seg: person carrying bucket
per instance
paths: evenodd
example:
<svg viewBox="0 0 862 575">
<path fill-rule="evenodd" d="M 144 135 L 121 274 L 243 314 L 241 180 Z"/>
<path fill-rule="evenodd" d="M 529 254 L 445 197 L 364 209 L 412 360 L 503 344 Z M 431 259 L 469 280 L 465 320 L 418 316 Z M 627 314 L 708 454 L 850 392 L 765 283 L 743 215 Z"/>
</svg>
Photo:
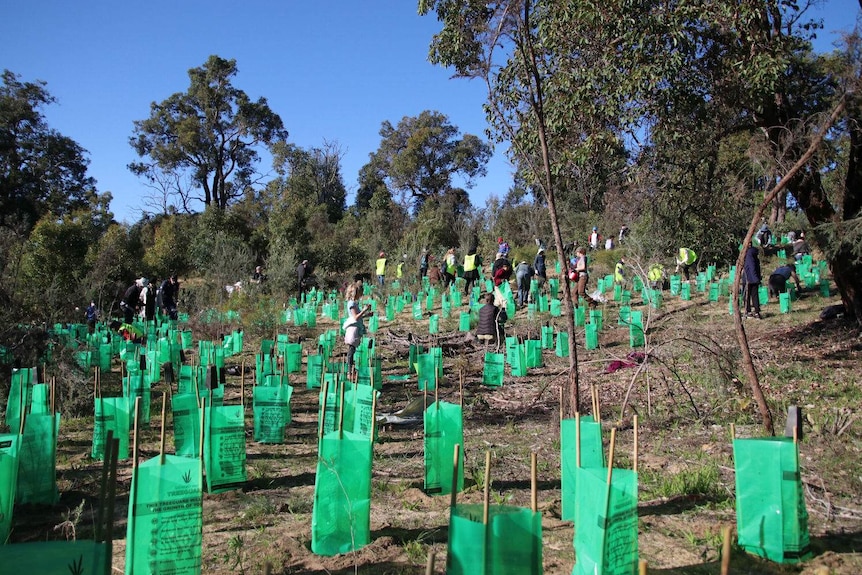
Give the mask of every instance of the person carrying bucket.
<svg viewBox="0 0 862 575">
<path fill-rule="evenodd" d="M 678 273 L 681 269 L 687 282 L 690 280 L 689 270 L 697 262 L 697 255 L 695 251 L 689 248 L 681 247 L 678 252 L 676 260 L 676 270 Z"/>
</svg>

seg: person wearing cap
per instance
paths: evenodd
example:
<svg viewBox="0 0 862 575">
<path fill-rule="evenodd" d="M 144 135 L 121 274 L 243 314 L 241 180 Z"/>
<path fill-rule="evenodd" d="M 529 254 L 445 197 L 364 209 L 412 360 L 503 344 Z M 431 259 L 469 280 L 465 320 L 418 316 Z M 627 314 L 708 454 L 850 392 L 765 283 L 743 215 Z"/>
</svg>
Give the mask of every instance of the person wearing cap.
<svg viewBox="0 0 862 575">
<path fill-rule="evenodd" d="M 161 301 L 161 310 L 164 315 L 168 315 L 171 320 L 178 320 L 178 315 L 177 306 L 179 287 L 179 283 L 176 274 L 172 274 L 168 279 L 164 280 L 160 287 Z"/>
<path fill-rule="evenodd" d="M 592 250 L 596 250 L 599 248 L 601 241 L 601 236 L 598 231 L 598 227 L 593 227 L 591 232 L 589 238 L 588 244 Z"/>
<path fill-rule="evenodd" d="M 342 326 L 345 331 L 345 342 L 348 346 L 347 359 L 348 372 L 352 373 L 354 369 L 354 357 L 357 349 L 361 342 L 366 330 L 365 326 L 362 320 L 373 312 L 370 304 L 361 310 L 357 301 L 354 299 L 349 302 L 348 307 L 348 317 Z"/>
<path fill-rule="evenodd" d="M 544 245 L 540 243 L 538 249 L 536 257 L 535 255 L 533 266 L 538 285 L 539 290 L 542 291 L 544 285 L 547 280 L 547 275 L 545 255 L 545 249 Z"/>
<path fill-rule="evenodd" d="M 385 283 L 386 257 L 385 252 L 381 251 L 375 264 L 375 271 L 377 278 L 378 283 L 380 287 L 384 287 Z"/>
<path fill-rule="evenodd" d="M 517 288 L 517 296 L 518 306 L 521 307 L 527 303 L 529 295 L 530 282 L 534 272 L 532 267 L 527 262 L 522 260 L 515 268 L 515 272 Z"/>
<path fill-rule="evenodd" d="M 308 277 L 310 274 L 309 263 L 307 259 L 303 259 L 301 263 L 297 267 L 297 286 L 300 302 L 306 291 Z"/>
</svg>

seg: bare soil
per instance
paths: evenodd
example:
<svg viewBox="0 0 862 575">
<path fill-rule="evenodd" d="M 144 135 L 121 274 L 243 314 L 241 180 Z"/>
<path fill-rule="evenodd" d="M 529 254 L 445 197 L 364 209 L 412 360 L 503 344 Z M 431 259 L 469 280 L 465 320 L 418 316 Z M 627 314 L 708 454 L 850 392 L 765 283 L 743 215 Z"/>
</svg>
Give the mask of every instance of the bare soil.
<svg viewBox="0 0 862 575">
<path fill-rule="evenodd" d="M 601 417 L 606 431 L 617 426 L 615 466 L 633 466 L 634 413 L 638 413 L 639 549 L 652 574 L 719 574 L 722 527 L 735 525 L 731 423 L 738 437 L 762 436 L 761 421 L 742 371 L 726 301 L 709 304 L 700 293 L 690 303 L 671 298 L 648 319 L 647 363 L 606 373 L 611 362 L 629 355 L 628 329 L 617 325 L 617 304 L 608 303 L 598 350 L 583 350 L 583 328 L 578 334 L 582 412 L 591 413 L 590 386 L 598 389 Z M 317 455 L 317 390 L 306 390 L 304 373 L 294 381 L 293 420 L 281 445 L 262 445 L 252 441 L 251 375 L 246 377 L 247 453 L 248 482 L 242 490 L 204 496 L 203 573 L 263 573 L 267 563 L 275 574 L 346 573 L 391 574 L 423 573 L 428 554 L 436 555 L 436 573 L 444 572 L 448 527 L 448 498 L 423 493 L 423 427 L 384 426 L 374 449 L 370 545 L 355 553 L 334 557 L 318 557 L 310 551 L 312 505 Z M 765 319 L 744 322 L 760 377 L 780 434 L 787 405 L 801 405 L 806 418 L 800 450 L 813 558 L 800 565 L 779 565 L 755 558 L 733 547 L 731 572 L 758 574 L 862 574 L 862 425 L 859 420 L 862 343 L 858 329 L 839 320 L 820 322 L 819 310 L 837 300 L 806 293 L 790 314 L 779 314 L 775 301 L 764 307 Z M 477 485 L 486 450 L 491 452 L 493 501 L 528 507 L 530 500 L 530 452 L 538 453 L 538 504 L 542 512 L 544 571 L 549 574 L 570 574 L 575 560 L 572 523 L 560 520 L 559 387 L 565 381 L 568 361 L 546 349 L 543 368 L 532 369 L 526 378 L 507 375 L 503 388 L 481 386 L 483 349 L 477 342 L 447 348 L 439 398 L 464 403 L 465 490 L 458 501 L 481 503 L 483 494 Z M 62 421 L 58 460 L 59 505 L 52 507 L 16 507 L 12 542 L 63 538 L 62 524 L 69 511 L 84 501 L 84 512 L 74 529 L 78 538 L 90 538 L 101 464 L 89 459 L 93 417 Z M 395 335 L 412 329 L 416 339 L 431 344 L 426 321 L 414 322 L 407 311 L 389 327 L 383 320 L 377 337 L 386 375 L 407 373 L 407 350 Z M 115 526 L 114 570 L 123 572 L 125 527 L 131 464 L 121 463 Z M 378 413 L 395 412 L 418 395 L 415 377 L 408 381 L 385 381 Z M 158 455 L 158 416 L 140 434 L 141 459 Z M 539 325 L 521 310 L 509 325 L 509 334 L 537 337 Z M 259 342 L 247 337 L 246 350 L 228 363 L 252 365 Z M 229 377 L 225 403 L 240 402 L 239 376 Z M 290 329 L 291 338 L 311 336 L 336 324 L 322 321 L 316 331 Z M 457 319 L 440 320 L 443 334 L 457 329 Z M 120 385 L 118 372 L 103 380 L 104 389 Z M 459 371 L 465 372 L 463 394 L 459 389 Z M 157 394 L 153 397 L 154 415 L 161 407 Z"/>
</svg>

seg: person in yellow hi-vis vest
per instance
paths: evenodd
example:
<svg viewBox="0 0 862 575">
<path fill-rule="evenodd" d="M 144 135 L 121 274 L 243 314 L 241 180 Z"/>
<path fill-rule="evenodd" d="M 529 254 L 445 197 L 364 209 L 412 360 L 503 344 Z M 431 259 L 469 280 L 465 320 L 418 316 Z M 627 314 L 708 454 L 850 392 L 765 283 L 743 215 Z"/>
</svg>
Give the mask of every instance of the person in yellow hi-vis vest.
<svg viewBox="0 0 862 575">
<path fill-rule="evenodd" d="M 474 283 L 479 279 L 478 267 L 482 265 L 481 257 L 476 252 L 478 247 L 474 246 L 471 246 L 464 258 L 463 268 L 464 272 L 464 278 L 466 281 L 464 295 L 469 297 Z"/>
<path fill-rule="evenodd" d="M 697 254 L 691 249 L 683 247 L 679 249 L 676 261 L 677 266 L 676 271 L 682 270 L 686 281 L 689 281 L 689 270 L 694 265 L 697 260 Z"/>
<path fill-rule="evenodd" d="M 385 283 L 385 279 L 386 257 L 385 252 L 381 251 L 377 260 L 376 261 L 376 274 L 378 283 L 382 288 Z"/>
</svg>

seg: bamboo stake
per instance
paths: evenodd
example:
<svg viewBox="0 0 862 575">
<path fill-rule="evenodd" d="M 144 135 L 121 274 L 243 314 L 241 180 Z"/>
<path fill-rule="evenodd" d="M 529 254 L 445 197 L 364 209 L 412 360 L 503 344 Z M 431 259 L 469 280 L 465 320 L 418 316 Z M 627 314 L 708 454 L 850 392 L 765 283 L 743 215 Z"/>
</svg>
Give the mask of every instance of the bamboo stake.
<svg viewBox="0 0 862 575">
<path fill-rule="evenodd" d="M 735 440 L 736 436 L 735 429 L 735 425 L 736 424 L 732 423 L 730 425 L 730 430 L 731 442 Z"/>
<path fill-rule="evenodd" d="M 371 410 L 370 433 L 370 441 L 373 447 L 376 429 L 376 416 L 377 398 L 377 394 L 372 385 L 372 406 Z"/>
<path fill-rule="evenodd" d="M 576 467 L 579 468 L 581 467 L 581 451 L 580 447 L 581 443 L 580 417 L 580 412 L 575 412 L 576 439 Z"/>
<path fill-rule="evenodd" d="M 533 513 L 537 513 L 537 455 L 534 451 L 531 454 L 531 508 Z"/>
<path fill-rule="evenodd" d="M 140 398 L 136 396 L 134 404 L 134 412 L 135 410 L 134 418 L 133 431 L 134 437 L 133 442 L 133 446 L 132 469 L 136 469 L 137 465 L 138 449 L 138 439 L 139 441 L 138 432 L 138 420 L 139 404 Z"/>
<path fill-rule="evenodd" d="M 611 429 L 611 433 L 609 449 L 608 466 L 608 473 L 607 480 L 608 486 L 610 486 L 612 477 L 613 464 L 615 445 L 616 428 L 615 427 Z"/>
<path fill-rule="evenodd" d="M 455 508 L 457 497 L 458 476 L 460 464 L 460 444 L 455 443 L 454 447 L 453 470 L 450 498 L 450 508 Z"/>
<path fill-rule="evenodd" d="M 596 412 L 595 417 L 597 423 L 601 423 L 601 410 L 600 395 L 598 386 L 595 386 L 596 408 Z"/>
<path fill-rule="evenodd" d="M 592 407 L 593 415 L 595 420 L 599 422 L 598 412 L 598 408 L 597 404 L 596 395 L 595 385 L 591 384 L 590 388 Z"/>
<path fill-rule="evenodd" d="M 647 568 L 648 566 L 646 561 L 641 559 L 640 561 L 639 559 L 639 575 L 647 575 Z"/>
<path fill-rule="evenodd" d="M 722 531 L 723 542 L 722 549 L 721 566 L 720 575 L 728 575 L 729 571 L 731 550 L 731 526 L 723 526 Z"/>
<path fill-rule="evenodd" d="M 166 418 L 166 400 L 167 394 L 163 391 L 162 400 L 162 406 L 160 426 L 161 426 L 160 435 L 160 460 L 159 462 L 162 466 L 165 462 L 165 435 L 166 424 L 165 426 Z"/>
<path fill-rule="evenodd" d="M 328 395 L 328 390 L 329 382 L 324 380 L 323 383 L 322 392 L 323 394 L 321 406 L 321 414 L 320 418 L 319 425 L 318 439 L 320 440 L 323 436 L 323 432 L 325 424 L 326 410 L 327 401 Z"/>
<path fill-rule="evenodd" d="M 336 380 L 338 387 L 339 403 L 340 407 L 339 412 L 339 418 L 337 424 L 339 436 L 339 439 L 343 438 L 343 427 L 344 405 L 344 400 L 345 384 L 343 381 L 339 382 L 339 380 L 336 376 Z"/>
<path fill-rule="evenodd" d="M 241 363 L 241 403 L 244 409 L 245 403 L 244 404 L 245 397 L 244 393 L 245 375 L 245 359 L 243 359 Z"/>
<path fill-rule="evenodd" d="M 490 474 L 491 456 L 490 451 L 486 451 L 485 464 L 484 486 L 483 509 L 483 524 L 487 526 L 489 521 L 490 491 Z"/>
<path fill-rule="evenodd" d="M 638 416 L 636 413 L 633 417 L 634 438 L 633 457 L 633 470 L 636 474 L 638 470 L 638 458 L 639 436 L 638 420 Z"/>
</svg>

